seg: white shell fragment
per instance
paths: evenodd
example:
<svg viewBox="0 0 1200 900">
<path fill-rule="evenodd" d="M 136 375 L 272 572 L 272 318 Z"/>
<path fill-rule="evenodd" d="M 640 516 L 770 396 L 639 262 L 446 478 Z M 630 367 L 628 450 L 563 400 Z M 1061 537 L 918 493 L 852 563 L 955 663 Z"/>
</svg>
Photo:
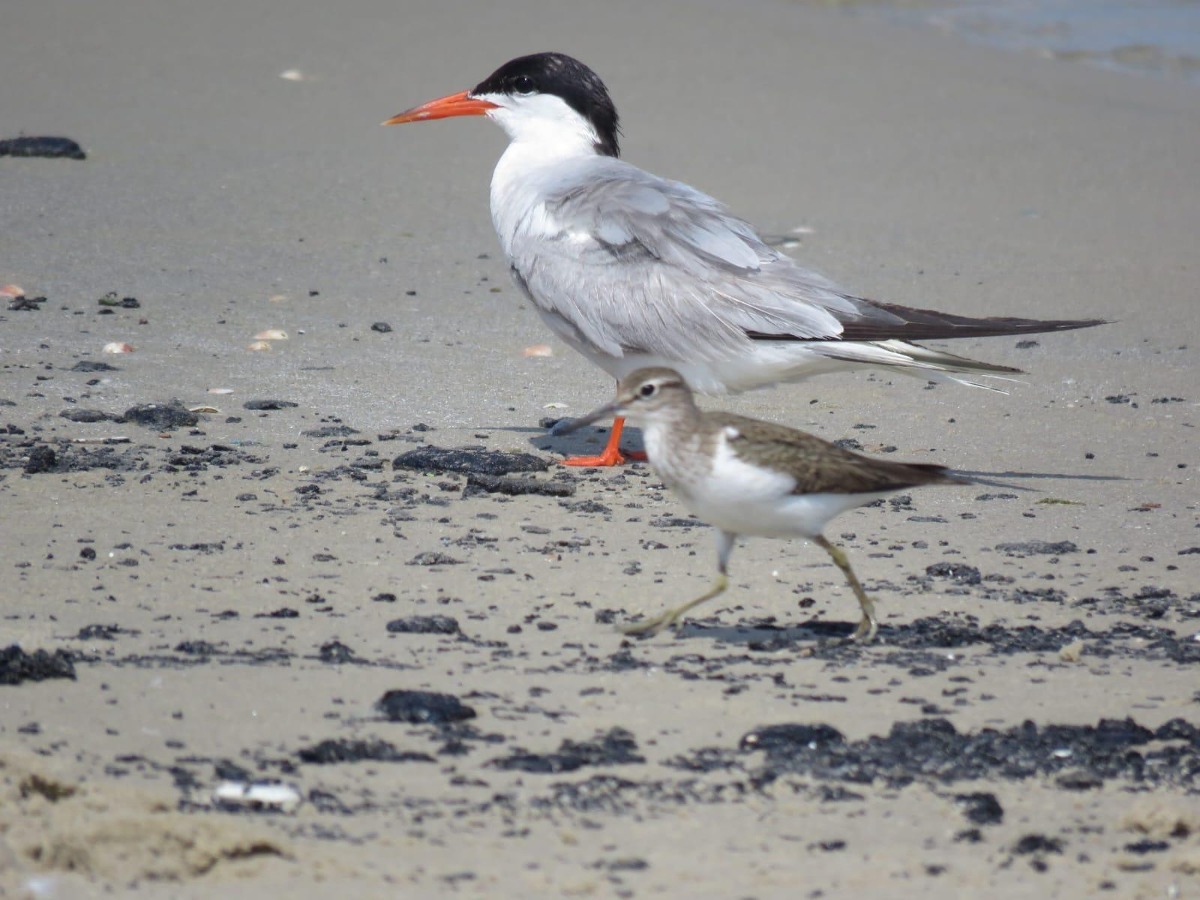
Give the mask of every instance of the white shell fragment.
<svg viewBox="0 0 1200 900">
<path fill-rule="evenodd" d="M 279 77 L 285 80 L 294 81 L 300 81 L 305 80 L 305 76 L 300 70 L 292 68 L 293 69 L 288 69 L 280 73 Z"/>
<path fill-rule="evenodd" d="M 264 340 L 259 340 L 253 342 L 246 347 L 247 350 L 256 352 L 267 351 L 271 350 L 271 342 Z"/>
<path fill-rule="evenodd" d="M 554 356 L 553 349 L 550 345 L 542 344 L 526 347 L 523 352 L 523 355 L 528 358 L 547 357 Z"/>
<path fill-rule="evenodd" d="M 5 284 L 0 289 L 0 297 L 7 299 L 14 299 L 25 296 L 25 291 L 21 286 L 14 284 Z"/>
<path fill-rule="evenodd" d="M 120 342 L 109 342 L 103 346 L 103 352 L 113 354 L 133 353 L 135 350 L 134 346 L 128 343 Z"/>
<path fill-rule="evenodd" d="M 293 813 L 303 801 L 303 797 L 299 789 L 293 785 L 279 783 L 226 781 L 215 787 L 212 796 L 213 802 L 217 807 L 234 811 L 251 811 Z"/>
<path fill-rule="evenodd" d="M 220 410 L 215 407 L 207 405 L 202 405 L 198 406 L 189 407 L 190 412 L 196 413 L 219 414 Z"/>
<path fill-rule="evenodd" d="M 265 340 L 269 341 L 280 340 L 288 340 L 288 335 L 285 331 L 278 329 L 269 329 L 258 332 L 255 336 L 255 340 Z"/>
<path fill-rule="evenodd" d="M 210 394 L 221 395 L 231 394 L 235 391 L 231 388 L 211 388 L 206 391 Z"/>
</svg>

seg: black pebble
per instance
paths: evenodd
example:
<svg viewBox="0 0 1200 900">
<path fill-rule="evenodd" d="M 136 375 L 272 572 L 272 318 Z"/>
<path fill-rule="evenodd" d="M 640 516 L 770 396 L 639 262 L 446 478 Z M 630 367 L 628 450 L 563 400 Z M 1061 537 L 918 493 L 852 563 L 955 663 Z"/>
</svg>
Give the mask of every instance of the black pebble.
<svg viewBox="0 0 1200 900">
<path fill-rule="evenodd" d="M 520 478 L 497 476 L 475 473 L 469 473 L 467 479 L 467 484 L 462 493 L 463 498 L 484 494 L 497 493 L 510 496 L 529 495 L 540 495 L 556 497 L 574 496 L 575 492 L 575 485 L 569 483 L 540 481 L 530 478 Z"/>
<path fill-rule="evenodd" d="M 966 819 L 974 825 L 992 825 L 1001 823 L 1005 812 L 993 793 L 982 792 L 957 794 L 954 799 L 961 808 Z"/>
<path fill-rule="evenodd" d="M 499 476 L 517 472 L 545 472 L 551 464 L 546 459 L 526 453 L 507 453 L 499 451 L 478 449 L 450 449 L 427 446 L 406 452 L 393 460 L 393 467 L 437 473 L 455 472 L 453 473 Z"/>
<path fill-rule="evenodd" d="M 376 704 L 376 709 L 390 721 L 417 724 L 442 724 L 474 718 L 477 714 L 472 707 L 462 704 L 454 695 L 418 690 L 390 690 Z"/>
<path fill-rule="evenodd" d="M 41 305 L 45 302 L 47 298 L 43 296 L 33 297 L 20 296 L 13 299 L 9 306 L 9 311 L 41 311 Z"/>
<path fill-rule="evenodd" d="M 743 751 L 762 750 L 770 753 L 779 752 L 794 752 L 830 746 L 844 743 L 844 737 L 836 728 L 823 724 L 782 724 L 757 728 L 742 737 L 739 746 Z"/>
<path fill-rule="evenodd" d="M 1021 855 L 1033 853 L 1051 853 L 1062 854 L 1063 840 L 1039 834 L 1028 834 L 1019 839 L 1013 848 L 1014 852 Z"/>
<path fill-rule="evenodd" d="M 90 409 L 70 409 L 61 411 L 59 416 L 70 421 L 80 423 L 91 423 L 114 420 L 115 417 L 100 410 Z"/>
<path fill-rule="evenodd" d="M 246 401 L 243 405 L 243 408 L 254 411 L 270 411 L 281 410 L 287 408 L 294 408 L 298 406 L 296 402 L 272 399 L 258 399 Z"/>
<path fill-rule="evenodd" d="M 80 629 L 77 635 L 77 639 L 82 640 L 115 640 L 118 635 L 126 631 L 119 626 L 115 625 L 92 624 L 84 627 Z"/>
<path fill-rule="evenodd" d="M 352 649 L 339 641 L 335 640 L 322 645 L 319 649 L 318 657 L 323 662 L 337 664 L 341 664 L 349 662 L 353 660 L 355 655 Z"/>
<path fill-rule="evenodd" d="M 24 468 L 25 474 L 39 474 L 53 470 L 57 462 L 57 454 L 53 448 L 45 445 L 40 445 L 35 447 L 30 451 L 28 460 Z"/>
<path fill-rule="evenodd" d="M 85 160 L 87 155 L 76 141 L 64 137 L 19 137 L 14 139 L 0 140 L 0 156 L 56 158 L 65 158 L 79 160 Z"/>
<path fill-rule="evenodd" d="M 160 430 L 195 426 L 199 421 L 198 415 L 189 411 L 177 398 L 167 402 L 141 404 L 128 408 L 123 415 L 123 421 Z"/>
<path fill-rule="evenodd" d="M 972 585 L 980 584 L 982 580 L 981 572 L 975 567 L 960 563 L 941 562 L 928 566 L 925 571 L 929 576 L 949 578 L 957 584 Z"/>
<path fill-rule="evenodd" d="M 371 330 L 380 333 L 389 333 L 393 331 L 392 327 L 389 323 L 382 322 L 376 322 L 371 325 Z"/>
<path fill-rule="evenodd" d="M 177 652 L 192 655 L 204 657 L 210 656 L 217 652 L 216 647 L 208 641 L 200 640 L 185 640 L 176 645 L 173 649 Z"/>
<path fill-rule="evenodd" d="M 140 303 L 136 298 L 128 296 L 122 298 L 118 298 L 116 291 L 108 293 L 97 301 L 98 306 L 109 308 L 115 308 L 138 309 L 141 307 Z"/>
<path fill-rule="evenodd" d="M 379 739 L 364 740 L 330 739 L 299 751 L 298 755 L 302 762 L 313 764 L 331 764 L 362 761 L 399 762 L 412 761 L 435 762 L 434 758 L 424 753 L 409 751 L 400 751 L 390 742 Z"/>
<path fill-rule="evenodd" d="M 71 656 L 67 651 L 59 649 L 52 654 L 42 648 L 30 653 L 22 650 L 19 645 L 15 644 L 0 650 L 0 685 L 17 685 L 25 681 L 40 681 L 52 678 L 67 678 L 74 680 L 76 676 Z"/>
<path fill-rule="evenodd" d="M 461 564 L 461 561 L 451 557 L 446 554 L 434 551 L 419 553 L 406 563 L 406 565 L 428 566 L 443 565 L 452 565 Z"/>
<path fill-rule="evenodd" d="M 1027 542 L 997 544 L 995 549 L 1011 556 L 1054 555 L 1061 555 L 1078 551 L 1078 547 L 1070 541 L 1053 542 L 1041 541 L 1025 541 Z"/>
<path fill-rule="evenodd" d="M 635 737 L 628 731 L 619 727 L 615 727 L 589 741 L 579 742 L 563 740 L 557 752 L 541 754 L 518 751 L 508 757 L 491 760 L 489 765 L 502 770 L 514 770 L 537 774 L 553 774 L 571 771 L 587 766 L 615 765 L 646 762 L 639 753 Z"/>
<path fill-rule="evenodd" d="M 414 616 L 394 620 L 388 623 L 386 627 L 388 632 L 395 633 L 438 634 L 455 634 L 460 633 L 459 623 L 452 617 L 444 615 L 434 615 L 432 616 Z"/>
</svg>

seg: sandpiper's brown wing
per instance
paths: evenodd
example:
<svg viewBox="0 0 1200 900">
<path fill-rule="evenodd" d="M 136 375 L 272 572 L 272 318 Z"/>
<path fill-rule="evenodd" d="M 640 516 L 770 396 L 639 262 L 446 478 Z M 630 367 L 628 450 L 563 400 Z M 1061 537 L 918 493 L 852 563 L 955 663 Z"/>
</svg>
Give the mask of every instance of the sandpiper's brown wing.
<svg viewBox="0 0 1200 900">
<path fill-rule="evenodd" d="M 820 493 L 873 493 L 931 484 L 970 483 L 949 473 L 945 466 L 921 463 L 905 463 L 864 456 L 844 449 L 815 436 L 788 427 L 727 413 L 705 413 L 705 419 L 725 427 L 730 449 L 745 462 L 785 472 L 796 480 L 795 494 Z"/>
</svg>

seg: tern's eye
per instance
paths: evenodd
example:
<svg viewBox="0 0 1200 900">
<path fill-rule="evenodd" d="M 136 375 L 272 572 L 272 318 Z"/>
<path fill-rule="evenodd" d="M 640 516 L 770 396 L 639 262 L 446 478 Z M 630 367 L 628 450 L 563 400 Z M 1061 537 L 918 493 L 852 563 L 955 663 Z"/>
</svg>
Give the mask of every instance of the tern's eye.
<svg viewBox="0 0 1200 900">
<path fill-rule="evenodd" d="M 536 88 L 535 82 L 533 78 L 527 75 L 519 75 L 514 78 L 512 83 L 514 91 L 519 94 L 527 95 L 535 92 Z"/>
<path fill-rule="evenodd" d="M 639 395 L 644 398 L 652 397 L 656 393 L 657 387 L 653 384 L 644 384 L 639 390 Z"/>
</svg>

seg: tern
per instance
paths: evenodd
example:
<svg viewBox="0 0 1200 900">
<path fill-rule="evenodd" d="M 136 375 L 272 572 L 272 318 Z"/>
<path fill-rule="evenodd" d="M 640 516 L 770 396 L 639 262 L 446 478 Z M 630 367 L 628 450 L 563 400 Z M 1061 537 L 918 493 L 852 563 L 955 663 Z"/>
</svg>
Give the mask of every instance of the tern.
<svg viewBox="0 0 1200 900">
<path fill-rule="evenodd" d="M 898 462 L 859 455 L 796 429 L 733 414 L 700 410 L 682 376 L 669 368 L 648 368 L 635 371 L 620 382 L 616 400 L 555 430 L 560 434 L 610 416 L 626 416 L 641 427 L 650 464 L 690 511 L 717 530 L 718 576 L 712 588 L 694 600 L 622 629 L 625 633 L 650 636 L 677 623 L 689 610 L 722 594 L 728 587 L 728 564 L 737 536 L 799 537 L 821 546 L 842 572 L 860 604 L 862 618 L 851 639 L 867 643 L 874 639 L 878 626 L 873 603 L 856 576 L 843 550 L 821 534 L 826 524 L 836 516 L 904 489 L 926 485 L 970 484 L 941 465 Z"/>
<path fill-rule="evenodd" d="M 975 318 L 863 299 L 852 295 L 768 245 L 747 222 L 734 216 L 720 202 L 692 187 L 648 173 L 619 158 L 618 113 L 603 82 L 590 68 L 566 54 L 547 52 L 510 60 L 473 88 L 424 103 L 384 121 L 388 125 L 483 115 L 502 126 L 511 141 L 494 169 L 490 191 L 491 217 L 515 282 L 558 337 L 619 381 L 637 369 L 662 365 L 678 371 L 693 389 L 708 394 L 735 392 L 848 367 L 877 366 L 928 378 L 988 387 L 984 379 L 1004 378 L 1020 371 L 920 346 L 914 340 L 1029 334 L 1104 325 L 1104 320 L 1036 320 L 1006 317 Z M 564 460 L 573 465 L 614 465 L 624 460 L 618 447 L 624 420 L 615 419 L 606 449 L 598 456 Z"/>
</svg>

